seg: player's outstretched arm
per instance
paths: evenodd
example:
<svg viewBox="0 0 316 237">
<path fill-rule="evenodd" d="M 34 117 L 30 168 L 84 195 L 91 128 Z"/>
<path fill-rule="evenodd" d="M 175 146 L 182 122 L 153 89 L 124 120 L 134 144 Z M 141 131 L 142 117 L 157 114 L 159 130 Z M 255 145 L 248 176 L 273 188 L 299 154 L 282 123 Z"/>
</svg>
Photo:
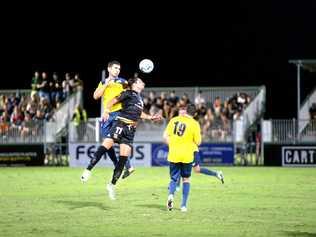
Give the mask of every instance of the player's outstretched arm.
<svg viewBox="0 0 316 237">
<path fill-rule="evenodd" d="M 158 113 L 154 115 L 150 115 L 146 113 L 142 112 L 141 117 L 141 119 L 151 120 L 157 122 L 155 121 L 160 121 L 162 118 L 163 117 L 159 114 Z"/>
</svg>

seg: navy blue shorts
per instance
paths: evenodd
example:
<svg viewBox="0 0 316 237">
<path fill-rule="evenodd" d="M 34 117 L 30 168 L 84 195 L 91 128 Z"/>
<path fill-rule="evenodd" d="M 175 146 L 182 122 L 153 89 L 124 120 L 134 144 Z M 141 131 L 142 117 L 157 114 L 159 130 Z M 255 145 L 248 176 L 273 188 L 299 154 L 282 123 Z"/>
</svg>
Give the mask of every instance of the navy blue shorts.
<svg viewBox="0 0 316 237">
<path fill-rule="evenodd" d="M 113 139 L 115 143 L 128 145 L 132 148 L 134 137 L 136 131 L 136 127 L 125 123 L 119 120 L 115 120 L 113 123 L 111 128 L 107 136 L 108 138 L 112 138 Z"/>
<path fill-rule="evenodd" d="M 176 183 L 180 176 L 184 178 L 189 178 L 191 175 L 192 167 L 192 163 L 176 163 L 170 162 L 169 165 L 170 178 L 174 181 L 175 181 Z"/>
<path fill-rule="evenodd" d="M 101 123 L 101 132 L 102 138 L 106 138 L 110 132 L 111 128 L 112 127 L 114 122 L 116 118 L 119 113 L 119 111 L 114 111 L 116 112 L 111 112 L 109 115 L 109 116 L 108 120 L 104 122 L 102 120 Z"/>
<path fill-rule="evenodd" d="M 194 154 L 194 160 L 192 164 L 193 167 L 195 167 L 199 165 L 200 165 L 200 155 L 198 151 L 195 151 Z"/>
</svg>

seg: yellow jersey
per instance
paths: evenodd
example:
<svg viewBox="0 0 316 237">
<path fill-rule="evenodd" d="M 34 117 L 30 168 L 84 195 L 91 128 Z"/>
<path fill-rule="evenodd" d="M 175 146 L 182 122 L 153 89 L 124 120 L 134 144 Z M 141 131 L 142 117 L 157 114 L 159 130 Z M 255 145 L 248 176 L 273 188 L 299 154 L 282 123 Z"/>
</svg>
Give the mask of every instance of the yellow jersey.
<svg viewBox="0 0 316 237">
<path fill-rule="evenodd" d="M 114 98 L 120 95 L 123 90 L 124 92 L 124 86 L 127 85 L 127 81 L 125 79 L 121 78 L 118 78 L 108 83 L 104 91 L 103 98 L 103 108 L 105 109 L 109 101 L 110 101 Z M 119 101 L 119 103 L 114 104 L 111 109 L 110 112 L 113 112 L 118 111 L 122 109 L 122 105 Z M 104 86 L 101 81 L 98 86 L 99 89 L 101 87 Z"/>
<path fill-rule="evenodd" d="M 178 116 L 171 119 L 166 127 L 165 132 L 169 137 L 169 146 L 168 161 L 175 163 L 181 162 L 184 163 L 189 163 L 193 162 L 194 156 L 194 151 L 198 151 L 198 146 L 201 142 L 201 129 L 199 123 L 191 117 L 186 115 Z"/>
</svg>

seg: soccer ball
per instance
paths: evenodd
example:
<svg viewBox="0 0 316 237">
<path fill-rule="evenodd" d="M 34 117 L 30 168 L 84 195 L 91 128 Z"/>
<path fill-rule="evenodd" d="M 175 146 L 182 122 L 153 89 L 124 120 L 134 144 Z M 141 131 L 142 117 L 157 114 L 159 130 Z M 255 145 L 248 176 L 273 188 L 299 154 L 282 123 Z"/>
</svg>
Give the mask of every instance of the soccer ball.
<svg viewBox="0 0 316 237">
<path fill-rule="evenodd" d="M 143 59 L 139 64 L 139 68 L 142 72 L 147 73 L 153 72 L 151 71 L 154 69 L 154 65 L 152 61 L 149 59 Z"/>
</svg>

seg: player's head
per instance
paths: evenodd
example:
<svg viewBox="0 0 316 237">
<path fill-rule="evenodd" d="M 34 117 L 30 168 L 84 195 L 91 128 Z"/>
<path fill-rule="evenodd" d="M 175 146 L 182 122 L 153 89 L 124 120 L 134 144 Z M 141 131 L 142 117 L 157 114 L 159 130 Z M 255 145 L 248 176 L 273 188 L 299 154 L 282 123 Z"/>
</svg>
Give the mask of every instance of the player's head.
<svg viewBox="0 0 316 237">
<path fill-rule="evenodd" d="M 110 61 L 108 64 L 107 68 L 109 75 L 109 76 L 114 78 L 118 77 L 119 74 L 121 69 L 121 66 L 119 62 L 114 60 L 115 61 Z"/>
<path fill-rule="evenodd" d="M 145 85 L 145 83 L 138 77 L 132 77 L 134 78 L 130 78 L 128 81 L 129 88 L 138 92 L 140 92 L 144 89 Z"/>
<path fill-rule="evenodd" d="M 194 117 L 196 114 L 196 108 L 194 104 L 191 103 L 187 105 L 187 114 Z"/>
</svg>

